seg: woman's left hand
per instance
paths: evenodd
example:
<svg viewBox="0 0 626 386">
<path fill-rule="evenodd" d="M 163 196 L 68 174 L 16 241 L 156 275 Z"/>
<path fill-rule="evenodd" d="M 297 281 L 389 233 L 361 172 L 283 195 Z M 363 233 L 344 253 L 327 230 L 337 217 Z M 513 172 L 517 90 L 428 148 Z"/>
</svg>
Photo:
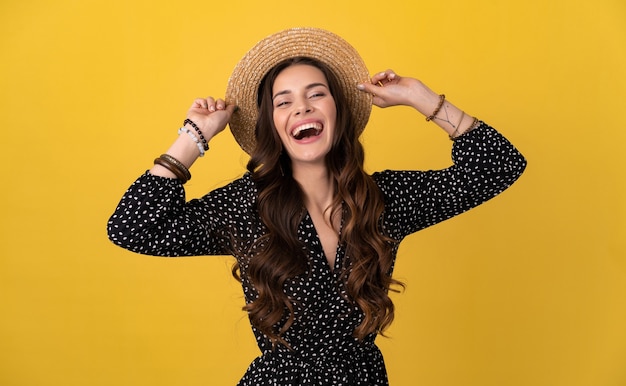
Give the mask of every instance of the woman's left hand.
<svg viewBox="0 0 626 386">
<path fill-rule="evenodd" d="M 391 70 L 388 70 L 375 74 L 371 79 L 370 83 L 363 83 L 358 85 L 359 90 L 373 94 L 373 104 L 382 108 L 399 105 L 403 105 L 416 107 L 422 99 L 432 97 L 433 92 L 420 81 L 413 78 L 400 76 Z"/>
</svg>

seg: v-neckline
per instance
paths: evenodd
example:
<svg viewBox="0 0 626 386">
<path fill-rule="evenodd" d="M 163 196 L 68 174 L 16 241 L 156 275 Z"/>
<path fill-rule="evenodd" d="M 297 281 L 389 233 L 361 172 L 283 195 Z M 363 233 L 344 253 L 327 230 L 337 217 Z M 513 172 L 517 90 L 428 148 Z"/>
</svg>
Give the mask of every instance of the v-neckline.
<svg viewBox="0 0 626 386">
<path fill-rule="evenodd" d="M 313 230 L 316 242 L 321 252 L 321 256 L 323 260 L 323 264 L 330 273 L 332 275 L 339 271 L 341 262 L 340 263 L 341 257 L 341 245 L 340 241 L 343 224 L 343 210 L 341 216 L 339 227 L 339 231 L 337 243 L 334 249 L 334 260 L 332 266 L 324 249 L 322 241 L 320 235 L 311 215 L 309 211 L 305 207 L 307 221 L 309 222 Z"/>
</svg>

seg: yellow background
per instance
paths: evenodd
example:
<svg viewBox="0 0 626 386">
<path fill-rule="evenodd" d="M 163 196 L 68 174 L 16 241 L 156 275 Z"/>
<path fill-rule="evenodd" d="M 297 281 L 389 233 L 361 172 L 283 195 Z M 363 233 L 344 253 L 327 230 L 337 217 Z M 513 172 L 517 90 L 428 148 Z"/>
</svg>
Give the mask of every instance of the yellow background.
<svg viewBox="0 0 626 386">
<path fill-rule="evenodd" d="M 234 385 L 257 352 L 243 312 L 240 287 L 229 275 L 231 260 L 225 256 L 171 259 L 140 256 L 113 246 L 106 238 L 105 223 L 126 188 L 174 138 L 191 101 L 198 96 L 223 95 L 230 71 L 247 49 L 264 36 L 287 27 L 306 25 L 330 29 L 349 40 L 362 54 L 371 72 L 392 68 L 400 74 L 418 77 L 467 111 L 500 129 L 528 157 L 529 167 L 517 184 L 498 198 L 466 214 L 407 238 L 398 257 L 397 276 L 409 284 L 405 293 L 394 297 L 399 312 L 388 339 L 377 339 L 386 357 L 391 385 L 447 385 L 626 386 L 626 195 L 623 150 L 626 133 L 626 3 L 622 0 L 575 1 L 565 0 L 335 1 L 161 1 L 3 0 L 0 4 L 0 107 L 2 186 L 0 195 L 0 384 L 6 386 L 73 385 Z M 450 143 L 445 135 L 412 110 L 376 108 L 364 137 L 369 171 L 385 168 L 429 169 L 448 166 Z M 193 198 L 242 174 L 246 158 L 227 131 L 213 141 L 210 153 L 194 166 L 186 194 Z"/>
</svg>

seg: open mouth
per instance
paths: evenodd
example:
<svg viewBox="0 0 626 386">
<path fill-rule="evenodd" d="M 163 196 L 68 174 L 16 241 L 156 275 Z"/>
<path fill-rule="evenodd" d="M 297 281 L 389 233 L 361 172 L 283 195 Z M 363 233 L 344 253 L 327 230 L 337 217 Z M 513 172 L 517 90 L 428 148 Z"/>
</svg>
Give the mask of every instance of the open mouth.
<svg viewBox="0 0 626 386">
<path fill-rule="evenodd" d="M 319 135 L 322 131 L 322 125 L 319 123 L 307 123 L 297 127 L 293 130 L 291 134 L 294 139 L 299 140 L 310 137 Z"/>
</svg>

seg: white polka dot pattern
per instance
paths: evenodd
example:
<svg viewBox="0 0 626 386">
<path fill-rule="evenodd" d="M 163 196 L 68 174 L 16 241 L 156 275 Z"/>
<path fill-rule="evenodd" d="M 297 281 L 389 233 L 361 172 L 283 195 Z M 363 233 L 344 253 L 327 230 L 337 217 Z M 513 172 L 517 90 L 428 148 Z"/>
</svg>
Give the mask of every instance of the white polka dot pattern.
<svg viewBox="0 0 626 386">
<path fill-rule="evenodd" d="M 298 228 L 298 235 L 309 255 L 309 271 L 286 282 L 284 290 L 293 301 L 295 321 L 284 336 L 292 351 L 281 345 L 274 349 L 265 335 L 252 328 L 262 355 L 253 361 L 238 385 L 388 385 L 387 376 L 382 355 L 374 342 L 376 335 L 372 334 L 360 343 L 351 335 L 363 318 L 359 308 L 346 300 L 345 292 L 339 279 L 346 257 L 342 248 L 338 248 L 334 270 L 329 267 L 311 218 L 307 214 Z M 256 293 L 247 276 L 246 252 L 263 233 L 264 227 L 255 211 L 256 187 L 249 173 L 227 185 L 211 192 L 201 198 L 186 202 L 183 188 L 179 181 L 155 176 L 145 173 L 128 189 L 108 223 L 109 238 L 116 244 L 137 253 L 164 256 L 184 256 L 234 254 L 241 266 L 242 284 L 246 302 L 254 301 Z M 432 171 L 383 171 L 373 175 L 385 198 L 385 210 L 382 221 L 385 231 L 399 243 L 407 235 L 466 211 L 495 196 L 512 184 L 527 166 L 524 157 L 500 134 L 482 122 L 479 127 L 454 141 L 452 154 L 454 165 L 444 170 Z M 232 240 L 240 240 L 234 246 Z"/>
</svg>

